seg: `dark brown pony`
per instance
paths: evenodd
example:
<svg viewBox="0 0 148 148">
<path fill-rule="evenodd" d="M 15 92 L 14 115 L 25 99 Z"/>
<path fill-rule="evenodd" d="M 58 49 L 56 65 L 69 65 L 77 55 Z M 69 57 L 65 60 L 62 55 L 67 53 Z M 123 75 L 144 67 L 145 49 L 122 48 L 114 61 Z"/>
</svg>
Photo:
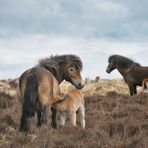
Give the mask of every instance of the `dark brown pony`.
<svg viewBox="0 0 148 148">
<path fill-rule="evenodd" d="M 37 66 L 27 70 L 20 76 L 19 83 L 19 91 L 20 97 L 22 104 L 22 113 L 20 127 L 20 131 L 28 131 L 29 129 L 29 118 L 33 117 L 37 111 L 38 123 L 37 121 L 37 126 L 41 126 L 42 123 L 47 123 L 48 113 L 48 108 L 59 99 L 61 94 L 60 90 L 59 85 L 63 80 L 69 81 L 71 83 L 78 89 L 82 89 L 83 87 L 81 75 L 80 73 L 82 69 L 82 62 L 80 58 L 78 56 L 74 55 L 62 55 L 58 56 L 51 56 L 51 57 L 40 60 L 38 65 Z M 57 112 L 55 108 L 52 108 L 52 122 L 51 124 L 53 128 L 56 128 L 56 114 Z"/>
<path fill-rule="evenodd" d="M 148 67 L 144 67 L 137 63 L 136 63 L 132 60 L 126 57 L 119 55 L 111 55 L 108 60 L 108 64 L 109 63 L 107 68 L 106 71 L 108 73 L 112 72 L 115 69 L 117 69 L 123 77 L 129 88 L 130 92 L 130 94 L 131 96 L 137 94 L 137 92 L 136 87 L 138 86 L 142 86 L 142 83 L 145 78 L 148 78 Z"/>
</svg>

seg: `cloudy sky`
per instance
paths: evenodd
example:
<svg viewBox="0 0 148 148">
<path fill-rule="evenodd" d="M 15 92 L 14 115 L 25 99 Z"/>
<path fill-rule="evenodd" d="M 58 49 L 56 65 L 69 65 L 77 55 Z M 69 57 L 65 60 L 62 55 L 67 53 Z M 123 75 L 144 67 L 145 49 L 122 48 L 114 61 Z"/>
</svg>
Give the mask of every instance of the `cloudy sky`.
<svg viewBox="0 0 148 148">
<path fill-rule="evenodd" d="M 77 54 L 82 58 L 84 66 L 83 73 L 83 77 L 87 77 L 94 78 L 99 75 L 102 78 L 109 78 L 120 77 L 117 71 L 107 75 L 105 71 L 107 64 L 107 59 L 112 54 L 121 54 L 129 57 L 143 65 L 148 65 L 148 8 L 147 10 L 148 0 L 73 0 L 0 0 L 0 79 L 19 77 L 23 71 L 35 65 L 39 59 L 52 55 L 61 54 Z"/>
</svg>

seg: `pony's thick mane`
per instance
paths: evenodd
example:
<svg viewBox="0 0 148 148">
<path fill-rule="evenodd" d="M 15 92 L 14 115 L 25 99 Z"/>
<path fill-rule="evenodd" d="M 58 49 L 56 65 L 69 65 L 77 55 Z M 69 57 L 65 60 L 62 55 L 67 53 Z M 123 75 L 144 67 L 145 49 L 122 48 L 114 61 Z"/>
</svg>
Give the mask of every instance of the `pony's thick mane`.
<svg viewBox="0 0 148 148">
<path fill-rule="evenodd" d="M 38 66 L 44 67 L 46 69 L 51 70 L 49 71 L 57 70 L 61 67 L 59 66 L 63 64 L 71 65 L 75 66 L 79 71 L 81 71 L 83 67 L 81 59 L 77 56 L 75 55 L 71 55 L 72 54 L 68 55 L 59 55 L 53 56 L 53 55 L 49 57 L 39 60 Z"/>
<path fill-rule="evenodd" d="M 126 68 L 136 67 L 134 68 L 138 67 L 142 67 L 141 66 L 140 64 L 133 61 L 133 60 L 123 56 L 119 55 L 111 55 L 108 60 L 109 64 L 111 61 L 112 63 L 117 65 L 121 68 L 124 69 L 122 68 L 128 69 Z"/>
</svg>

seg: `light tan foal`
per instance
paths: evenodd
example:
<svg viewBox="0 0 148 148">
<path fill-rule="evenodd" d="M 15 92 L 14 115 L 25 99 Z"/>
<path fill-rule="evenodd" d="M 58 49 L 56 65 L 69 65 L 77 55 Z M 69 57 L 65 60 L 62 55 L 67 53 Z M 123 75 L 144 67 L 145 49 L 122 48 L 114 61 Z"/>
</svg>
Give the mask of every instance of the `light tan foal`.
<svg viewBox="0 0 148 148">
<path fill-rule="evenodd" d="M 67 118 L 69 118 L 71 123 L 73 124 L 71 125 L 77 126 L 76 121 L 76 113 L 77 111 L 80 122 L 82 128 L 85 128 L 85 112 L 84 101 L 84 97 L 82 93 L 77 89 L 72 89 L 68 94 L 64 96 L 64 101 L 60 103 L 54 104 L 54 107 L 59 111 L 60 119 L 60 125 L 64 125 Z"/>
</svg>

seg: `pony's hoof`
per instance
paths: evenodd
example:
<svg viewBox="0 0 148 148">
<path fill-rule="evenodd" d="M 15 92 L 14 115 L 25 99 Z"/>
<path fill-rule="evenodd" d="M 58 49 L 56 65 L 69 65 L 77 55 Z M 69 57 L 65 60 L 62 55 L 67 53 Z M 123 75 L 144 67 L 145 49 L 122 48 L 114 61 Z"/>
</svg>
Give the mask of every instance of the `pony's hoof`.
<svg viewBox="0 0 148 148">
<path fill-rule="evenodd" d="M 19 128 L 19 132 L 28 132 L 30 130 L 27 128 Z"/>
<path fill-rule="evenodd" d="M 42 120 L 42 124 L 47 125 L 48 123 L 48 121 L 46 120 Z"/>
<path fill-rule="evenodd" d="M 41 126 L 41 124 L 37 123 L 36 125 L 39 129 Z"/>
<path fill-rule="evenodd" d="M 57 124 L 55 123 L 51 123 L 51 127 L 55 129 L 57 129 Z"/>
</svg>

